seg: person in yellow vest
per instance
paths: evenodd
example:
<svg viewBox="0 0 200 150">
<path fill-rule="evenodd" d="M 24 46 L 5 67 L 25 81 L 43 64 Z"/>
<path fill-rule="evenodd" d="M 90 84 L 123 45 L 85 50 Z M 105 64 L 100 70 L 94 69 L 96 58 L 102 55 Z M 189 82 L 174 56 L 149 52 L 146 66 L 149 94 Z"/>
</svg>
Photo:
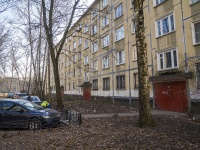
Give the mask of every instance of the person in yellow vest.
<svg viewBox="0 0 200 150">
<path fill-rule="evenodd" d="M 50 104 L 49 103 L 49 102 L 44 100 L 41 104 L 42 107 L 47 108 L 51 108 Z"/>
</svg>

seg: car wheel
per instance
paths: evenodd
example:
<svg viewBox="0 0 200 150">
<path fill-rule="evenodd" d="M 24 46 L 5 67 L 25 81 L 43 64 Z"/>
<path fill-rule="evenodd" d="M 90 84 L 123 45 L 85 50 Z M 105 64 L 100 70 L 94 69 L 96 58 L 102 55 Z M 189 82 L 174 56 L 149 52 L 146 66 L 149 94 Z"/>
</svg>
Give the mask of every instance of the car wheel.
<svg viewBox="0 0 200 150">
<path fill-rule="evenodd" d="M 28 128 L 31 130 L 36 130 L 41 128 L 41 122 L 40 121 L 36 119 L 33 119 L 29 121 Z"/>
</svg>

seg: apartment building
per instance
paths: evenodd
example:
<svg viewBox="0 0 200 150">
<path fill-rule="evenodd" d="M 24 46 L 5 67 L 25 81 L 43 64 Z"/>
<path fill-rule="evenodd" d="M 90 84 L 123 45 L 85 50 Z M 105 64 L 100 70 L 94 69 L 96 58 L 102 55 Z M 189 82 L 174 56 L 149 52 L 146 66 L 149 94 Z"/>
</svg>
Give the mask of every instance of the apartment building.
<svg viewBox="0 0 200 150">
<path fill-rule="evenodd" d="M 92 83 L 92 96 L 129 99 L 138 99 L 138 89 L 139 85 L 138 81 L 137 64 L 137 56 L 135 34 L 135 15 L 131 0 L 96 0 L 73 26 L 68 34 L 64 50 L 65 55 L 61 55 L 59 62 L 59 66 L 61 83 L 64 87 L 64 94 L 69 95 L 83 95 L 80 86 L 84 82 L 88 82 Z M 200 85 L 199 75 L 200 71 L 200 63 L 199 59 L 200 47 L 200 0 L 146 0 L 144 3 L 145 29 L 145 33 L 147 45 L 148 57 L 148 68 L 150 79 L 150 97 L 154 99 L 154 105 L 159 109 L 179 111 L 186 111 L 190 105 L 190 101 L 200 99 L 199 91 Z M 53 76 L 51 72 L 50 82 L 53 92 L 55 92 L 55 86 Z"/>
</svg>

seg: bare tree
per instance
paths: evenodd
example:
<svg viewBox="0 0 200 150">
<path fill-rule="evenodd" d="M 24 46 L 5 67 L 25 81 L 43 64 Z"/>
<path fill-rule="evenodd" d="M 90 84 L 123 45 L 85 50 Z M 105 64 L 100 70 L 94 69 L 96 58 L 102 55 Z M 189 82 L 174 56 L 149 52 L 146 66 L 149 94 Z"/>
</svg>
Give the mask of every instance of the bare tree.
<svg viewBox="0 0 200 150">
<path fill-rule="evenodd" d="M 138 67 L 139 87 L 139 126 L 150 126 L 154 122 L 150 111 L 150 107 L 149 90 L 149 78 L 148 71 L 147 52 L 147 45 L 145 39 L 144 17 L 143 6 L 143 4 L 145 0 L 132 0 L 133 6 L 134 6 L 134 10 L 136 13 L 136 42 L 138 61 L 137 59 Z"/>
<path fill-rule="evenodd" d="M 43 17 L 43 21 L 46 34 L 46 38 L 48 43 L 48 47 L 50 52 L 51 59 L 53 66 L 53 70 L 55 83 L 56 91 L 57 105 L 58 109 L 62 109 L 62 99 L 60 85 L 60 80 L 58 66 L 59 58 L 62 50 L 69 30 L 72 25 L 76 10 L 80 1 L 81 0 L 76 0 L 70 1 L 72 0 L 62 1 L 63 0 L 58 1 L 50 0 L 51 1 L 42 0 Z M 63 24 L 64 21 L 67 21 L 64 31 L 64 33 L 59 43 L 58 47 L 55 47 L 54 40 L 55 36 L 57 36 L 57 33 L 59 29 L 59 24 Z M 64 17 L 62 16 L 66 16 L 66 18 L 62 19 L 60 19 Z M 67 12 L 68 14 L 65 13 Z"/>
</svg>

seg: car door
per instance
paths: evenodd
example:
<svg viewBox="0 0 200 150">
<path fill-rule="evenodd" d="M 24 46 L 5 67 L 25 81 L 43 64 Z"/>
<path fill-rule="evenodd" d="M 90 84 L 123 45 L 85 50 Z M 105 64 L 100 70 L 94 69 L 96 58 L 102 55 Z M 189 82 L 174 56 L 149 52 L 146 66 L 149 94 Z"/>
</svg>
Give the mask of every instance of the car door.
<svg viewBox="0 0 200 150">
<path fill-rule="evenodd" d="M 15 103 L 11 102 L 4 102 L 3 105 L 3 110 L 1 114 L 3 126 L 5 127 L 5 126 L 9 128 L 18 128 L 25 127 L 27 125 L 28 117 L 26 114 L 26 111 L 28 111 L 21 106 Z"/>
</svg>

